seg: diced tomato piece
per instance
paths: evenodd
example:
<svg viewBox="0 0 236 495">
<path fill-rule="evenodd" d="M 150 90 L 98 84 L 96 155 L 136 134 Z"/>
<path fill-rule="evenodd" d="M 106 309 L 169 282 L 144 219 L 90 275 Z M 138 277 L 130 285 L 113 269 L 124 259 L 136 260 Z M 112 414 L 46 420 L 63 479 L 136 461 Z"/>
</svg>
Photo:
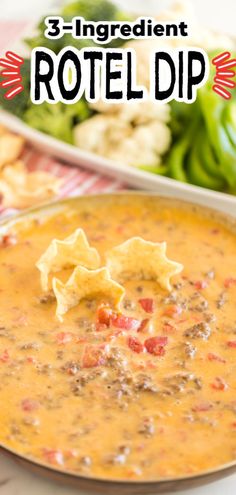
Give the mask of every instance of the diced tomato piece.
<svg viewBox="0 0 236 495">
<path fill-rule="evenodd" d="M 151 298 L 141 298 L 143 299 L 139 299 L 139 301 L 138 301 L 144 311 L 148 313 L 153 313 L 154 311 L 154 300 Z"/>
<path fill-rule="evenodd" d="M 27 362 L 31 364 L 35 364 L 37 362 L 36 358 L 32 356 L 28 356 L 26 359 Z"/>
<path fill-rule="evenodd" d="M 27 398 L 22 400 L 21 405 L 22 410 L 26 412 L 31 412 L 37 410 L 39 408 L 39 404 L 37 400 Z"/>
<path fill-rule="evenodd" d="M 193 407 L 192 406 L 192 411 L 195 412 L 205 412 L 211 410 L 213 406 L 211 403 L 207 402 L 203 402 L 203 403 L 198 404 Z"/>
<path fill-rule="evenodd" d="M 106 341 L 111 341 L 115 339 L 121 335 L 123 334 L 123 330 L 122 329 L 118 329 L 114 331 L 109 333 L 106 337 Z"/>
<path fill-rule="evenodd" d="M 230 278 L 225 279 L 224 283 L 224 287 L 228 289 L 229 288 L 230 288 L 234 285 L 236 285 L 236 278 L 228 277 Z"/>
<path fill-rule="evenodd" d="M 75 337 L 75 342 L 79 344 L 82 344 L 88 342 L 88 339 L 84 337 Z"/>
<path fill-rule="evenodd" d="M 210 231 L 212 235 L 216 235 L 220 233 L 220 230 L 216 228 L 212 229 L 210 230 L 212 231 Z"/>
<path fill-rule="evenodd" d="M 195 321 L 196 322 L 201 322 L 202 321 L 201 318 L 195 315 L 191 315 L 191 320 Z M 187 321 L 187 319 L 184 320 Z"/>
<path fill-rule="evenodd" d="M 204 280 L 198 280 L 200 281 L 196 281 L 194 284 L 194 288 L 195 286 L 196 290 L 202 290 L 207 288 L 208 286 L 208 282 Z"/>
<path fill-rule="evenodd" d="M 103 344 L 99 344 L 101 345 L 87 345 L 85 348 L 82 360 L 82 367 L 85 368 L 91 368 L 100 366 L 105 364 L 106 362 L 108 346 Z"/>
<path fill-rule="evenodd" d="M 146 331 L 145 330 L 150 320 L 149 319 L 145 319 L 143 320 L 142 320 L 139 327 L 137 331 L 140 332 Z"/>
<path fill-rule="evenodd" d="M 175 331 L 176 329 L 177 328 L 173 325 L 169 323 L 165 323 L 163 327 L 163 330 L 168 333 L 171 332 Z"/>
<path fill-rule="evenodd" d="M 99 332 L 104 331 L 108 329 L 108 326 L 104 324 L 97 322 L 96 323 L 96 331 Z"/>
<path fill-rule="evenodd" d="M 64 345 L 72 341 L 73 335 L 72 333 L 68 332 L 61 332 L 57 334 L 56 337 L 57 344 L 62 345 Z"/>
<path fill-rule="evenodd" d="M 143 344 L 142 344 L 138 338 L 131 336 L 129 336 L 128 339 L 128 345 L 133 352 L 139 353 L 143 352 L 144 348 Z"/>
<path fill-rule="evenodd" d="M 168 337 L 164 336 L 159 336 L 161 337 L 152 337 L 148 339 L 145 340 L 144 345 L 147 351 L 151 354 L 153 354 L 157 356 L 163 356 L 165 353 L 165 346 L 167 345 L 168 341 Z"/>
<path fill-rule="evenodd" d="M 228 385 L 227 384 L 222 378 L 218 377 L 216 377 L 215 381 L 211 384 L 211 388 L 217 391 L 224 391 L 228 389 Z"/>
<path fill-rule="evenodd" d="M 68 459 L 73 458 L 77 458 L 78 456 L 78 451 L 75 449 L 69 449 L 64 452 L 65 457 L 70 458 Z"/>
<path fill-rule="evenodd" d="M 236 349 L 236 340 L 234 341 L 228 341 L 227 344 L 228 347 Z"/>
<path fill-rule="evenodd" d="M 5 234 L 1 239 L 0 243 L 2 247 L 7 247 L 12 246 L 17 244 L 17 237 L 15 235 L 11 234 Z"/>
<path fill-rule="evenodd" d="M 45 448 L 44 450 L 43 448 L 43 454 L 45 458 L 48 463 L 53 464 L 63 465 L 64 463 L 64 456 L 62 451 L 61 450 Z"/>
<path fill-rule="evenodd" d="M 103 234 L 96 234 L 98 235 L 94 235 L 90 237 L 90 240 L 94 242 L 95 240 L 95 242 L 102 241 L 106 239 L 106 236 Z"/>
<path fill-rule="evenodd" d="M 120 314 L 117 315 L 113 314 L 111 318 L 111 323 L 114 327 L 119 328 L 126 330 L 138 330 L 140 326 L 140 321 L 131 317 L 130 317 Z"/>
<path fill-rule="evenodd" d="M 96 317 L 97 315 L 97 320 L 96 320 L 99 325 L 104 325 L 109 328 L 111 317 L 113 313 L 112 309 L 108 306 L 104 304 L 102 304 L 98 307 Z"/>
<path fill-rule="evenodd" d="M 8 350 L 4 350 L 2 354 L 0 356 L 0 362 L 5 363 L 9 362 L 10 356 Z"/>
<path fill-rule="evenodd" d="M 213 353 L 208 353 L 208 355 L 207 356 L 209 361 L 216 361 L 222 363 L 226 363 L 226 360 L 217 355 Z"/>
<path fill-rule="evenodd" d="M 116 232 L 120 234 L 122 234 L 123 233 L 125 229 L 123 225 L 118 225 L 116 229 Z"/>
<path fill-rule="evenodd" d="M 182 314 L 182 307 L 176 304 L 172 305 L 168 305 L 170 306 L 166 307 L 163 313 L 165 316 L 169 316 L 170 317 L 175 318 Z"/>
<path fill-rule="evenodd" d="M 230 425 L 234 428 L 236 428 L 236 422 L 234 422 Z"/>
</svg>

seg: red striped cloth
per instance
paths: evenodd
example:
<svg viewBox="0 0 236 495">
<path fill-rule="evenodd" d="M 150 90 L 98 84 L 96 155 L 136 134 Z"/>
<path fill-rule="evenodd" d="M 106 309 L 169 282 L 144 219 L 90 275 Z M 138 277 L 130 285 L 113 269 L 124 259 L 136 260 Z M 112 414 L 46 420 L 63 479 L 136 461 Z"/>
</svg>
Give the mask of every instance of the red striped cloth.
<svg viewBox="0 0 236 495">
<path fill-rule="evenodd" d="M 29 171 L 41 170 L 49 172 L 63 178 L 64 182 L 58 197 L 62 198 L 84 194 L 89 194 L 103 192 L 110 192 L 123 189 L 124 185 L 117 181 L 101 175 L 98 173 L 87 170 L 80 167 L 75 167 L 65 164 L 54 158 L 39 152 L 39 151 L 27 146 L 22 157 L 27 166 Z M 0 56 L 4 55 L 6 50 L 12 47 L 20 38 L 24 36 L 28 23 L 23 21 L 0 21 Z M 0 205 L 0 213 L 1 217 L 11 215 L 17 211 L 9 208 L 5 211 Z"/>
</svg>

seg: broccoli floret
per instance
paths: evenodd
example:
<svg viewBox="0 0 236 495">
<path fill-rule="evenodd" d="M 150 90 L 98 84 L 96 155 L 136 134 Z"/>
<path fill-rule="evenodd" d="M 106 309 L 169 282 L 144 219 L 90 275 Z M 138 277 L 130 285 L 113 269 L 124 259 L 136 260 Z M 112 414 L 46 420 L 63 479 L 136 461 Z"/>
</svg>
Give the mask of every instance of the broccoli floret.
<svg viewBox="0 0 236 495">
<path fill-rule="evenodd" d="M 64 47 L 63 38 L 55 39 L 49 39 L 44 36 L 45 28 L 46 30 L 45 21 L 46 17 L 43 17 L 38 24 L 36 28 L 37 32 L 37 34 L 30 38 L 25 38 L 24 40 L 25 42 L 29 47 L 31 49 L 41 46 L 48 48 L 57 53 Z"/>
<path fill-rule="evenodd" d="M 83 17 L 87 20 L 95 21 L 93 22 L 116 20 L 116 15 L 118 11 L 117 7 L 111 2 L 107 0 L 77 0 L 65 6 L 62 11 L 62 16 L 72 16 L 70 17 L 79 16 Z"/>
<path fill-rule="evenodd" d="M 8 100 L 4 98 L 4 93 L 5 95 L 6 89 L 4 88 L 0 88 L 0 106 L 5 110 L 17 116 L 22 116 L 27 107 L 30 100 L 29 93 L 30 95 L 30 60 L 27 58 L 21 68 L 22 83 L 24 87 L 24 90 L 13 98 L 12 100 Z"/>
<path fill-rule="evenodd" d="M 134 18 L 125 12 L 121 11 L 118 7 L 108 0 L 77 0 L 68 4 L 61 10 L 60 15 L 64 18 L 66 22 L 70 22 L 73 17 L 78 16 L 84 17 L 88 21 L 100 22 L 105 21 L 128 21 Z M 37 33 L 34 37 L 25 39 L 28 46 L 32 49 L 39 46 L 43 46 L 52 50 L 57 53 L 64 47 L 69 46 L 73 46 L 79 49 L 96 46 L 99 46 L 90 39 L 79 40 L 81 39 L 74 39 L 69 33 L 58 39 L 48 39 L 44 36 L 45 26 L 45 17 L 42 18 L 37 27 Z M 113 47 L 118 47 L 124 44 L 124 39 L 116 39 L 111 42 L 106 44 L 106 46 Z"/>
<path fill-rule="evenodd" d="M 84 120 L 90 116 L 90 111 L 85 100 L 81 100 L 73 105 L 66 105 L 62 103 L 50 104 L 46 102 L 39 105 L 32 104 L 28 109 L 23 116 L 25 122 L 32 127 L 67 143 L 73 143 L 73 135 L 72 130 L 75 124 Z"/>
</svg>

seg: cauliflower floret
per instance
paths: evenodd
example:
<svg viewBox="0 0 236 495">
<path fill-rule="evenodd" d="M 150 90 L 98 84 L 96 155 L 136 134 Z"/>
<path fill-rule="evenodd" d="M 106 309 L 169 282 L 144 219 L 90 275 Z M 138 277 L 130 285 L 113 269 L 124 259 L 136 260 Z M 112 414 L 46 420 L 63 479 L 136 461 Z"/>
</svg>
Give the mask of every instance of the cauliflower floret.
<svg viewBox="0 0 236 495">
<path fill-rule="evenodd" d="M 134 135 L 132 137 L 124 139 L 120 146 L 116 148 L 111 148 L 108 152 L 108 158 L 115 161 L 124 163 L 125 159 L 128 165 L 135 167 L 145 165 L 152 167 L 158 166 L 160 163 L 160 158 L 155 152 L 152 148 L 148 147 L 145 142 L 141 142 L 141 146 L 136 140 Z"/>
<path fill-rule="evenodd" d="M 161 12 L 159 16 L 157 16 L 157 20 L 161 22 L 173 22 L 181 20 L 185 20 L 189 26 L 189 36 L 185 38 L 170 38 L 167 43 L 172 46 L 180 47 L 184 45 L 195 46 L 200 47 L 207 51 L 209 51 L 220 48 L 231 49 L 235 47 L 235 41 L 229 36 L 228 36 L 213 32 L 212 30 L 201 25 L 196 18 L 194 6 L 187 0 L 179 0 L 172 5 L 171 8 Z"/>
<path fill-rule="evenodd" d="M 149 89 L 150 83 L 150 58 L 151 54 L 160 49 L 168 46 L 166 42 L 165 43 L 163 38 L 150 38 L 152 39 L 138 40 L 134 40 L 127 42 L 123 47 L 129 49 L 134 49 L 136 53 L 137 65 L 137 80 L 138 84 L 142 85 Z"/>
<path fill-rule="evenodd" d="M 83 123 L 76 126 L 74 133 L 75 144 L 80 148 L 97 153 L 110 159 L 138 167 L 143 166 L 155 167 L 161 163 L 162 156 L 167 152 L 170 146 L 171 138 L 170 130 L 167 125 L 170 118 L 170 108 L 168 104 L 164 105 L 157 102 L 138 102 L 122 104 L 110 104 L 100 101 L 89 106 L 99 113 Z M 185 38 L 175 38 L 155 37 L 151 39 L 130 41 L 123 46 L 127 48 L 132 48 L 136 50 L 137 64 L 137 81 L 149 90 L 150 82 L 150 56 L 153 52 L 163 49 L 181 47 L 185 45 L 202 47 L 207 50 L 221 47 L 226 48 L 232 48 L 234 42 L 228 37 L 217 35 L 205 28 L 200 27 L 195 18 L 193 8 L 187 0 L 179 0 L 170 9 L 163 12 L 155 19 L 160 22 L 172 22 L 184 20 L 189 24 L 189 36 Z"/>
<path fill-rule="evenodd" d="M 111 105 L 105 104 L 105 112 L 94 116 L 88 120 L 76 126 L 74 132 L 75 144 L 82 149 L 94 152 L 107 158 L 134 166 L 139 166 L 146 165 L 154 167 L 161 163 L 161 156 L 169 149 L 171 138 L 170 131 L 167 125 L 170 116 L 169 105 L 156 104 L 149 102 L 117 105 Z M 100 103 L 92 106 L 100 109 L 104 106 Z"/>
<path fill-rule="evenodd" d="M 75 144 L 82 149 L 104 155 L 106 152 L 106 143 L 111 143 L 114 145 L 118 144 L 121 140 L 131 132 L 131 128 L 126 123 L 119 120 L 112 115 L 100 114 L 94 116 L 80 124 L 75 127 L 74 132 Z"/>
<path fill-rule="evenodd" d="M 235 42 L 231 37 L 223 35 L 220 33 L 215 33 L 211 30 L 201 26 L 196 18 L 193 5 L 190 4 L 188 0 L 177 1 L 171 8 L 163 11 L 156 17 L 156 22 L 177 22 L 181 19 L 187 22 L 189 27 L 189 36 L 185 37 L 172 38 L 160 37 L 155 37 L 143 40 L 134 40 L 127 42 L 124 46 L 124 48 L 132 48 L 135 50 L 137 59 L 137 79 L 138 83 L 143 85 L 149 89 L 150 83 L 150 66 L 149 68 L 151 54 L 162 49 L 180 48 L 184 46 L 196 46 L 208 51 L 220 48 L 229 49 L 235 48 Z"/>
<path fill-rule="evenodd" d="M 150 124 L 137 126 L 133 131 L 131 136 L 124 138 L 117 147 L 111 147 L 107 149 L 107 157 L 113 160 L 125 162 L 132 166 L 144 166 L 155 167 L 161 164 L 161 156 L 168 148 L 170 144 L 170 133 L 168 127 L 159 122 L 151 122 Z"/>
<path fill-rule="evenodd" d="M 150 101 L 142 102 L 142 107 L 140 106 L 140 102 L 125 103 L 117 104 L 110 104 L 100 100 L 96 103 L 90 104 L 90 107 L 97 112 L 115 116 L 118 115 L 120 120 L 127 122 L 131 122 L 136 125 L 145 123 L 151 121 L 149 120 L 157 119 L 163 122 L 168 122 L 170 119 L 170 108 L 168 105 L 164 105 L 157 102 L 154 103 Z"/>
</svg>

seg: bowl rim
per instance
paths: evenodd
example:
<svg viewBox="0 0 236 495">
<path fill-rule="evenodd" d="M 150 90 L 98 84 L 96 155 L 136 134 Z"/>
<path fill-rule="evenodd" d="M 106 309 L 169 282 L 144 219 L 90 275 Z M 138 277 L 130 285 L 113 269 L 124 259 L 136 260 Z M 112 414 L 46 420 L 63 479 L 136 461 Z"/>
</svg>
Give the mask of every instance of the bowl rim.
<svg viewBox="0 0 236 495">
<path fill-rule="evenodd" d="M 6 455 L 9 454 L 19 460 L 23 461 L 35 467 L 42 468 L 50 473 L 63 476 L 77 480 L 109 485 L 110 483 L 121 487 L 126 485 L 135 486 L 147 485 L 151 487 L 160 484 L 165 484 L 200 480 L 215 475 L 222 475 L 221 477 L 227 476 L 227 474 L 233 474 L 236 469 L 236 460 L 199 473 L 186 475 L 186 476 L 145 479 L 138 480 L 132 479 L 132 480 L 124 478 L 124 479 L 88 476 L 68 470 L 59 469 L 46 463 L 46 462 L 34 460 L 34 458 L 20 454 L 14 449 L 6 447 L 3 443 L 0 443 L 0 451 L 4 452 Z"/>
<path fill-rule="evenodd" d="M 72 204 L 89 198 L 94 199 L 98 199 L 104 197 L 112 198 L 113 197 L 145 197 L 167 201 L 173 204 L 194 208 L 195 212 L 204 213 L 204 215 L 212 217 L 217 220 L 229 226 L 236 233 L 236 213 L 232 215 L 211 207 L 200 205 L 193 201 L 189 201 L 158 193 L 154 191 L 128 190 L 108 192 L 101 193 L 88 194 L 65 198 L 40 204 L 16 214 L 7 217 L 0 220 L 0 235 L 4 233 L 4 228 L 8 229 L 27 218 L 32 218 L 40 212 Z M 87 476 L 72 471 L 59 469 L 44 462 L 36 460 L 29 456 L 18 453 L 16 449 L 10 448 L 0 441 L 0 451 L 11 455 L 20 461 L 21 460 L 34 466 L 45 470 L 49 473 L 53 473 L 71 479 L 97 483 L 98 484 L 112 484 L 121 487 L 125 485 L 132 487 L 146 485 L 153 487 L 159 484 L 165 484 L 189 481 L 195 481 L 203 479 L 210 476 L 232 474 L 236 469 L 236 459 L 232 461 L 204 471 L 194 474 L 190 474 L 185 476 L 148 479 L 136 480 Z"/>
<path fill-rule="evenodd" d="M 168 194 L 162 193 L 161 194 L 157 191 L 153 191 L 134 189 L 124 189 L 122 190 L 88 194 L 84 194 L 63 198 L 57 198 L 54 200 L 44 202 L 22 210 L 2 218 L 0 216 L 0 228 L 8 225 L 10 227 L 25 217 L 34 217 L 34 215 L 41 211 L 48 210 L 54 207 L 67 205 L 71 203 L 72 204 L 80 200 L 84 200 L 88 198 L 97 199 L 104 197 L 121 197 L 125 196 L 132 197 L 143 197 L 154 198 L 165 201 L 169 201 L 174 204 L 187 207 L 191 207 L 198 211 L 206 216 L 214 216 L 218 221 L 223 222 L 227 221 L 227 223 L 231 225 L 231 228 L 236 228 L 236 209 L 234 214 L 223 211 L 220 205 L 219 207 L 206 206 L 193 200 L 183 199 Z"/>
</svg>

